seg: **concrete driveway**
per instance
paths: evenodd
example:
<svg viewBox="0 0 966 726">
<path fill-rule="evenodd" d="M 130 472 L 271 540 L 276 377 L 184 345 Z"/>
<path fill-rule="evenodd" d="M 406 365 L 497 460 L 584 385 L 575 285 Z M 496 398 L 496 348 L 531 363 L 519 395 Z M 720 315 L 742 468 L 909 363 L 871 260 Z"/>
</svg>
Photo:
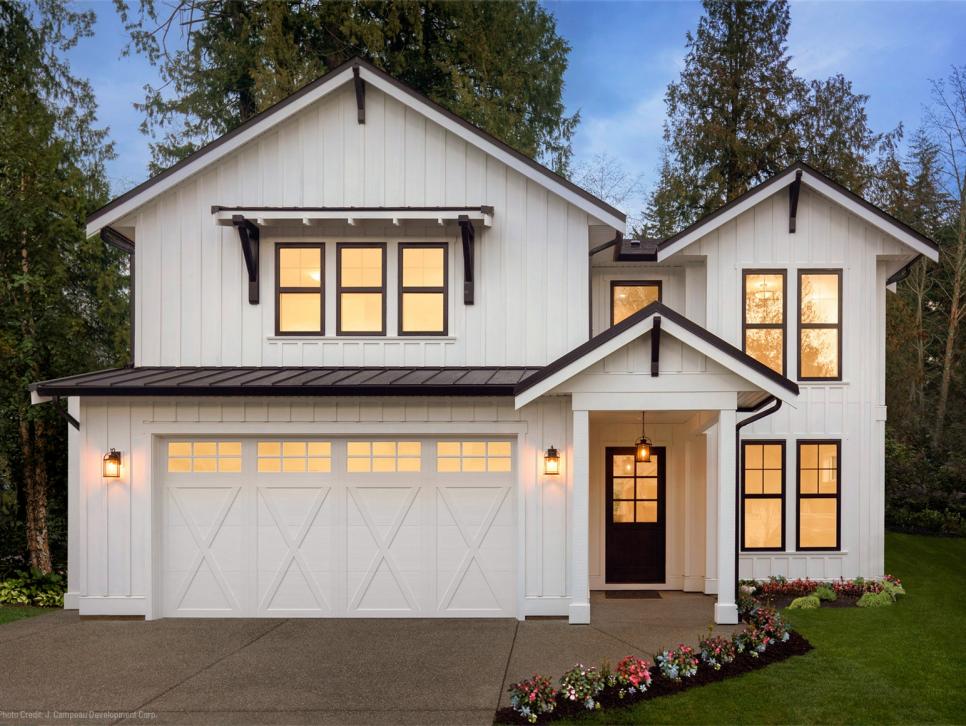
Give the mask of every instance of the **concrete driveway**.
<svg viewBox="0 0 966 726">
<path fill-rule="evenodd" d="M 696 643 L 710 619 L 712 598 L 667 592 L 662 600 L 606 600 L 595 592 L 593 626 L 571 626 L 560 620 L 189 620 L 130 621 L 80 620 L 75 612 L 57 612 L 0 626 L 0 723 L 64 722 L 68 713 L 74 723 L 109 723 L 141 720 L 155 723 L 254 724 L 490 724 L 497 705 L 505 704 L 505 685 L 537 671 L 556 677 L 576 661 L 594 663 L 606 659 L 613 663 L 626 654 L 646 655 L 677 640 Z"/>
</svg>

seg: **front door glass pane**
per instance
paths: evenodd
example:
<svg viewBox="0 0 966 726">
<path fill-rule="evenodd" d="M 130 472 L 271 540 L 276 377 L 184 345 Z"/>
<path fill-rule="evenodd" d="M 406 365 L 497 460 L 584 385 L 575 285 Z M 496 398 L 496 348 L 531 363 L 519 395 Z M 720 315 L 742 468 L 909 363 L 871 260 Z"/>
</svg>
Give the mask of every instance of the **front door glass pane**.
<svg viewBox="0 0 966 726">
<path fill-rule="evenodd" d="M 659 462 L 659 455 L 652 453 L 650 462 L 635 462 L 633 455 L 616 455 L 612 456 L 613 523 L 657 523 L 659 516 L 659 501 L 660 493 L 657 479 Z"/>
</svg>

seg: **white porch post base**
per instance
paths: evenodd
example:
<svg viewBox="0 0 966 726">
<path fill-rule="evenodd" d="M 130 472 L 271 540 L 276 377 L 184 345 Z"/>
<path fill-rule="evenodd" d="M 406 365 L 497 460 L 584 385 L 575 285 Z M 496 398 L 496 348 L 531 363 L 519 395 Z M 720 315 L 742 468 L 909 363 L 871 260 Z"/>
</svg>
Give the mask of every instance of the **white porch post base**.
<svg viewBox="0 0 966 726">
<path fill-rule="evenodd" d="M 64 604 L 63 609 L 68 610 L 79 610 L 79 593 L 75 591 L 76 592 L 66 592 L 64 595 Z"/>
<path fill-rule="evenodd" d="M 590 604 L 585 602 L 586 603 L 571 603 L 569 606 L 569 624 L 590 624 Z"/>
<path fill-rule="evenodd" d="M 736 624 L 739 622 L 737 605 L 726 603 L 715 603 L 714 615 L 715 623 L 721 625 Z"/>
</svg>

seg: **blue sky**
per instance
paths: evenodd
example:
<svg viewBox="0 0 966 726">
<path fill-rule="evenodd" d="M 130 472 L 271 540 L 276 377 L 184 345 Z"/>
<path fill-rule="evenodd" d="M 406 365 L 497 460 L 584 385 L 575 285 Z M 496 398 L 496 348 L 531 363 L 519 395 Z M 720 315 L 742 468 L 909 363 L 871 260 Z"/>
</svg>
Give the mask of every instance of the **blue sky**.
<svg viewBox="0 0 966 726">
<path fill-rule="evenodd" d="M 568 111 L 581 110 L 582 121 L 573 144 L 577 160 L 604 153 L 620 159 L 629 173 L 642 175 L 645 187 L 655 180 L 664 114 L 663 94 L 667 84 L 677 78 L 685 53 L 685 33 L 695 28 L 702 9 L 698 2 L 639 2 L 544 0 L 544 5 L 557 16 L 558 30 L 572 45 L 565 95 Z M 930 92 L 929 80 L 945 76 L 951 64 L 966 65 L 966 2 L 792 2 L 789 47 L 795 69 L 806 78 L 822 78 L 841 72 L 852 80 L 856 91 L 870 95 L 868 109 L 873 129 L 887 130 L 902 122 L 911 132 L 919 123 Z M 148 138 L 138 131 L 142 116 L 131 104 L 143 99 L 143 85 L 158 82 L 157 71 L 139 56 L 119 57 L 127 39 L 110 1 L 76 3 L 98 11 L 96 37 L 82 42 L 70 55 L 75 74 L 91 79 L 99 103 L 101 124 L 109 126 L 119 157 L 108 165 L 113 190 L 119 194 L 145 178 L 149 157 Z M 635 217 L 644 200 L 632 199 L 621 206 Z"/>
</svg>

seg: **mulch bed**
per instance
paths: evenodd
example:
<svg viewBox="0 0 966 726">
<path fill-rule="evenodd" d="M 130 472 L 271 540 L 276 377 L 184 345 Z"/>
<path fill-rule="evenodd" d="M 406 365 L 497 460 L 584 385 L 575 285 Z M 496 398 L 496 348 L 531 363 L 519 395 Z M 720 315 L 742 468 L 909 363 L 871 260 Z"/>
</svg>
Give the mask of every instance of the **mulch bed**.
<svg viewBox="0 0 966 726">
<path fill-rule="evenodd" d="M 628 707 L 642 701 L 664 696 L 674 695 L 689 689 L 702 686 L 763 668 L 770 665 L 808 652 L 814 648 L 802 635 L 792 630 L 788 641 L 770 646 L 756 658 L 746 653 L 739 654 L 732 663 L 716 670 L 702 663 L 694 677 L 675 682 L 663 677 L 656 666 L 651 667 L 652 682 L 645 694 L 625 695 L 625 699 L 620 699 L 617 694 L 619 689 L 608 687 L 596 698 L 603 710 Z M 541 715 L 539 723 L 577 717 L 588 712 L 581 704 L 569 701 L 559 702 L 553 713 Z M 495 724 L 528 724 L 527 720 L 507 706 L 496 711 L 494 720 Z"/>
<path fill-rule="evenodd" d="M 784 609 L 795 599 L 800 596 L 778 596 L 774 597 L 763 597 L 759 598 L 762 605 L 780 610 Z M 832 608 L 855 607 L 858 598 L 854 598 L 843 596 L 839 596 L 835 601 L 821 601 L 821 608 Z"/>
</svg>

